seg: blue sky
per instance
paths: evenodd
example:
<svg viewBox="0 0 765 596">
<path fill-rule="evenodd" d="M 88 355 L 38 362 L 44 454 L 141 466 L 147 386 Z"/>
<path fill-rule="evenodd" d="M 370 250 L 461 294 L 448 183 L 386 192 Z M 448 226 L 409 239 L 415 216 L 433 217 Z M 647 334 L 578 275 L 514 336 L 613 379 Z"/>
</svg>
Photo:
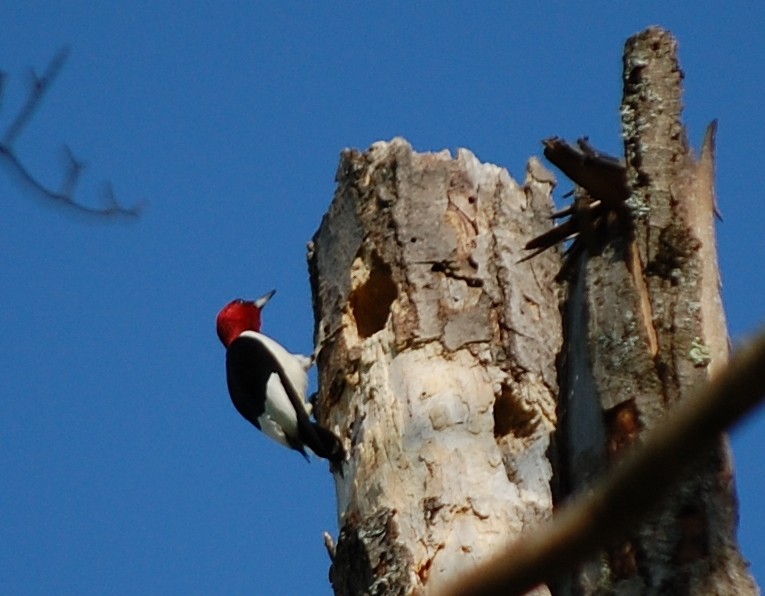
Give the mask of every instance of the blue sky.
<svg viewBox="0 0 765 596">
<path fill-rule="evenodd" d="M 718 229 L 725 302 L 734 344 L 763 324 L 763 208 L 759 151 L 764 129 L 765 3 L 749 2 L 686 5 L 655 2 L 523 3 L 485 2 L 404 3 L 214 2 L 7 2 L 0 3 L 0 67 L 9 74 L 0 119 L 1 131 L 19 107 L 29 67 L 41 71 L 61 45 L 71 44 L 72 55 L 39 113 L 18 142 L 18 152 L 41 180 L 55 186 L 61 178 L 61 150 L 66 142 L 88 165 L 80 192 L 81 201 L 97 205 L 101 183 L 109 179 L 123 202 L 146 201 L 149 207 L 137 222 L 103 221 L 78 217 L 21 192 L 0 170 L 0 317 L 3 388 L 0 398 L 0 585 L 6 594 L 184 593 L 330 594 L 322 530 L 336 531 L 333 485 L 324 462 L 307 462 L 264 438 L 238 416 L 226 395 L 222 349 L 213 331 L 216 311 L 231 298 L 279 290 L 265 313 L 265 329 L 294 351 L 311 351 L 312 315 L 304 249 L 331 200 L 339 151 L 402 135 L 421 151 L 468 147 L 483 160 L 501 164 L 522 181 L 527 157 L 541 154 L 540 140 L 553 134 L 571 139 L 587 134 L 595 145 L 618 155 L 622 46 L 627 37 L 653 23 L 675 32 L 686 77 L 686 123 L 697 147 L 709 120 L 718 117 L 718 199 L 724 218 Z M 732 434 L 741 503 L 741 541 L 758 580 L 765 581 L 764 416 L 760 411 Z M 571 187 L 560 177 L 559 196 Z"/>
</svg>

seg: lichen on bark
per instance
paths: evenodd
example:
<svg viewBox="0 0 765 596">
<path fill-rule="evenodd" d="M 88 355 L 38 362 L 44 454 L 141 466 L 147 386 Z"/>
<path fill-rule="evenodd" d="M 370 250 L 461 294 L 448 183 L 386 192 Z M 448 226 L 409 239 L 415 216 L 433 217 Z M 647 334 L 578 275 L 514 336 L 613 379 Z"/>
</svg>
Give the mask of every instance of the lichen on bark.
<svg viewBox="0 0 765 596">
<path fill-rule="evenodd" d="M 562 389 L 559 437 L 565 477 L 559 499 L 584 490 L 665 417 L 673 405 L 709 379 L 727 361 L 728 341 L 721 301 L 714 231 L 714 124 L 708 130 L 699 159 L 692 154 L 681 119 L 683 74 L 677 60 L 677 41 L 663 29 L 650 28 L 628 40 L 625 49 L 622 111 L 631 234 L 610 238 L 597 254 L 581 254 L 564 310 L 564 356 L 560 374 Z M 722 438 L 685 473 L 678 486 L 632 536 L 606 550 L 601 558 L 582 568 L 562 593 L 643 593 L 648 594 L 757 593 L 736 546 L 736 503 L 732 464 L 726 439 Z"/>
</svg>

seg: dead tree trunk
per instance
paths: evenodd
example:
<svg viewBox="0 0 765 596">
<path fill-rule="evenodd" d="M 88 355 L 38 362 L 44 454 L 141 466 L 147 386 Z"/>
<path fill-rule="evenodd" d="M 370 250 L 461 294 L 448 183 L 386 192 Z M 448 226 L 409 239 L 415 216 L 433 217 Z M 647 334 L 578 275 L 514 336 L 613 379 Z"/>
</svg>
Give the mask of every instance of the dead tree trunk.
<svg viewBox="0 0 765 596">
<path fill-rule="evenodd" d="M 561 263 L 555 251 L 519 265 L 526 239 L 545 230 L 551 209 L 552 175 L 534 159 L 529 162 L 526 183 L 521 187 L 501 168 L 481 163 L 465 149 L 454 160 L 448 152 L 417 155 L 405 141 L 376 144 L 366 152 L 345 151 L 337 174 L 338 190 L 315 238 L 309 256 L 315 308 L 320 379 L 319 417 L 345 439 L 350 456 L 342 477 L 336 476 L 340 532 L 330 575 L 336 594 L 410 594 L 433 590 L 489 556 L 512 535 L 552 515 L 551 466 L 547 454 L 555 421 L 556 376 L 554 362 L 561 342 L 558 297 L 553 278 Z"/>
<path fill-rule="evenodd" d="M 561 497 L 583 491 L 665 416 L 667 411 L 727 363 L 728 341 L 720 294 L 714 228 L 714 124 L 707 133 L 698 161 L 693 157 L 681 119 L 682 73 L 677 62 L 676 41 L 664 31 L 653 27 L 629 40 L 625 48 L 622 114 L 625 141 L 629 223 L 612 221 L 605 237 L 590 238 L 588 248 L 576 261 L 564 314 L 564 351 L 560 373 L 561 391 L 559 441 L 563 477 Z M 605 551 L 602 557 L 581 570 L 561 592 L 580 594 L 745 594 L 757 592 L 735 543 L 737 515 L 731 458 L 726 440 L 722 438 L 692 466 L 664 504 L 631 537 Z"/>
<path fill-rule="evenodd" d="M 620 206 L 606 206 L 612 196 L 580 196 L 584 208 L 561 230 L 579 229 L 578 247 L 569 259 L 567 295 L 561 324 L 555 281 L 561 260 L 554 249 L 521 264 L 525 242 L 546 232 L 553 178 L 534 158 L 522 188 L 498 167 L 479 163 L 470 152 L 417 154 L 402 140 L 376 144 L 368 152 L 345 151 L 337 175 L 338 189 L 311 247 L 309 258 L 314 298 L 320 382 L 317 416 L 344 439 L 350 457 L 337 481 L 340 533 L 330 575 L 336 595 L 437 593 L 454 578 L 485 560 L 527 528 L 551 516 L 552 502 L 585 491 L 666 415 L 668 410 L 717 371 L 727 360 L 728 342 L 720 297 L 714 233 L 714 136 L 711 128 L 698 161 L 691 155 L 681 121 L 681 79 L 674 38 L 659 29 L 650 29 L 627 42 L 623 115 L 626 161 L 616 173 Z M 634 533 L 552 588 L 556 594 L 748 594 L 757 592 L 735 543 L 736 508 L 731 461 L 724 437 L 686 471 L 671 494 Z M 587 219 L 587 211 L 600 213 L 598 226 Z M 589 179 L 602 191 L 603 177 Z M 549 448 L 557 424 L 556 450 Z"/>
</svg>

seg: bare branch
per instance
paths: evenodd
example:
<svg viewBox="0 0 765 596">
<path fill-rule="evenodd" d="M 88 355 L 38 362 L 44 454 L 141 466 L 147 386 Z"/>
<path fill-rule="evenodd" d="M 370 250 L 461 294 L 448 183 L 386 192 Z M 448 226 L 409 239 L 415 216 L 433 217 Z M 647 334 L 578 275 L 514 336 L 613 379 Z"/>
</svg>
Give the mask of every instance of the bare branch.
<svg viewBox="0 0 765 596">
<path fill-rule="evenodd" d="M 0 163 L 4 164 L 10 173 L 15 175 L 26 186 L 44 198 L 58 202 L 83 213 L 94 215 L 121 215 L 135 217 L 140 215 L 142 206 L 138 204 L 129 208 L 124 207 L 115 202 L 112 192 L 110 203 L 107 207 L 100 208 L 81 204 L 70 194 L 57 192 L 45 186 L 33 176 L 20 160 L 16 154 L 5 145 L 0 144 Z"/>
<path fill-rule="evenodd" d="M 77 159 L 69 147 L 65 145 L 64 149 L 67 166 L 66 175 L 62 185 L 61 194 L 69 196 L 73 195 L 74 191 L 79 180 L 79 176 L 85 167 L 85 163 Z"/>
<path fill-rule="evenodd" d="M 3 139 L 3 145 L 10 148 L 36 111 L 44 96 L 63 67 L 70 52 L 69 48 L 65 46 L 54 57 L 42 77 L 38 77 L 33 73 L 33 83 L 29 92 L 29 96 L 23 106 L 19 113 L 7 129 Z"/>
<path fill-rule="evenodd" d="M 94 207 L 83 204 L 76 199 L 75 190 L 85 163 L 77 159 L 69 148 L 65 147 L 67 163 L 63 183 L 59 192 L 48 187 L 35 177 L 24 164 L 15 151 L 14 144 L 39 108 L 42 100 L 66 62 L 70 52 L 69 47 L 63 47 L 52 59 L 42 76 L 32 73 L 33 80 L 28 96 L 19 112 L 11 122 L 2 137 L 0 144 L 0 164 L 4 165 L 9 174 L 31 190 L 46 200 L 51 200 L 85 214 L 104 216 L 123 216 L 138 217 L 143 205 L 137 204 L 131 207 L 125 207 L 120 204 L 113 191 L 110 182 L 106 193 L 107 205 L 103 207 Z M 0 103 L 4 98 L 6 76 L 4 72 L 0 71 Z"/>
<path fill-rule="evenodd" d="M 638 447 L 613 469 L 612 475 L 604 480 L 587 495 L 561 509 L 551 523 L 524 534 L 503 553 L 461 579 L 449 594 L 478 596 L 522 594 L 543 583 L 553 581 L 593 555 L 601 548 L 622 538 L 635 528 L 683 476 L 682 472 L 709 448 L 722 433 L 752 410 L 765 397 L 765 331 L 736 353 L 725 370 L 704 387 L 678 404 L 665 421 L 650 434 L 642 446 Z"/>
</svg>

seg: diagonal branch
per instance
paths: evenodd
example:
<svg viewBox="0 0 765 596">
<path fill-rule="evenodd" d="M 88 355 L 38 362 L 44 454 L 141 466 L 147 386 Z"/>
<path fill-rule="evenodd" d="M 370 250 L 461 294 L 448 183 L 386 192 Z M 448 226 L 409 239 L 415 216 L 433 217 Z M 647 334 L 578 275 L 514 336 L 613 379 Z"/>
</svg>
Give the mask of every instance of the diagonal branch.
<svg viewBox="0 0 765 596">
<path fill-rule="evenodd" d="M 3 146 L 12 147 L 16 139 L 29 122 L 37 109 L 46 93 L 61 70 L 70 52 L 69 47 L 64 47 L 55 55 L 42 77 L 38 77 L 32 72 L 34 80 L 27 99 L 19 113 L 9 126 L 3 138 Z"/>
<path fill-rule="evenodd" d="M 765 379 L 762 374 L 765 364 L 765 331 L 738 351 L 724 370 L 704 387 L 678 404 L 662 425 L 658 427 L 615 468 L 611 476 L 604 480 L 589 493 L 561 510 L 550 524 L 526 533 L 504 552 L 466 576 L 448 593 L 452 596 L 479 596 L 523 594 L 538 585 L 559 578 L 596 553 L 605 545 L 621 539 L 640 524 L 682 476 L 684 471 L 725 431 L 752 410 L 765 396 Z"/>
</svg>

